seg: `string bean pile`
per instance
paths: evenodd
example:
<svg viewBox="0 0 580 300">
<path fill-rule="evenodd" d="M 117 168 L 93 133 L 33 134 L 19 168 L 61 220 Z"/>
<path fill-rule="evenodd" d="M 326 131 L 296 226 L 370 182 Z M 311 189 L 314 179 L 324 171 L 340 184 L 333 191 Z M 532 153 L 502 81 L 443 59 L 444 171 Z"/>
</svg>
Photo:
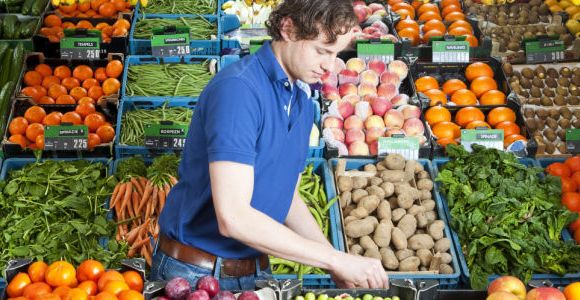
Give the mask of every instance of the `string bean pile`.
<svg viewBox="0 0 580 300">
<path fill-rule="evenodd" d="M 145 13 L 156 14 L 216 14 L 217 8 L 217 0 L 150 0 L 147 7 L 146 7 L 141 10 Z"/>
<path fill-rule="evenodd" d="M 185 107 L 167 107 L 167 102 L 160 107 L 155 109 L 136 109 L 131 111 L 127 111 L 122 117 L 121 126 L 121 132 L 120 143 L 125 145 L 136 146 L 144 146 L 144 129 L 147 124 L 158 124 L 162 121 L 172 121 L 174 124 L 185 125 L 189 124 L 193 115 L 193 110 Z"/>
<path fill-rule="evenodd" d="M 192 18 L 184 18 L 183 17 L 176 19 L 161 19 L 155 18 L 138 20 L 135 26 L 134 33 L 134 39 L 151 39 L 153 33 L 153 29 L 157 27 L 171 26 L 182 27 L 188 27 L 190 31 L 190 40 L 210 40 L 212 35 L 217 35 L 217 24 L 213 23 L 202 17 Z"/>
<path fill-rule="evenodd" d="M 130 65 L 128 68 L 128 79 L 126 85 L 126 92 L 127 96 L 173 96 L 198 97 L 207 84 L 212 79 L 213 75 L 209 69 L 209 60 L 199 64 L 171 64 L 155 65 L 151 64 L 139 65 Z"/>
</svg>

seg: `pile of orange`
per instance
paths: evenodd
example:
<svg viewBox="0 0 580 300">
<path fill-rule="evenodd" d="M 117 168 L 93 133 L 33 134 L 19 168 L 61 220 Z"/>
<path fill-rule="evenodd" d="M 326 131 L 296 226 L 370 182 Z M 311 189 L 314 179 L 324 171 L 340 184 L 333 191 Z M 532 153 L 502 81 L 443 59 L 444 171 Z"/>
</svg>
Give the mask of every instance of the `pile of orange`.
<svg viewBox="0 0 580 300">
<path fill-rule="evenodd" d="M 421 44 L 428 44 L 432 37 L 441 37 L 445 35 L 460 36 L 465 36 L 465 40 L 469 43 L 471 47 L 478 47 L 478 41 L 474 34 L 473 29 L 469 22 L 465 21 L 465 16 L 462 11 L 461 5 L 458 0 L 446 0 L 441 2 L 441 9 L 437 4 L 419 1 L 414 1 L 410 4 L 402 1 L 393 0 L 389 1 L 392 11 L 400 15 L 401 19 L 395 26 L 398 34 L 401 38 L 408 38 L 413 46 Z"/>
<path fill-rule="evenodd" d="M 437 139 L 438 144 L 444 147 L 451 143 L 456 145 L 461 133 L 461 129 L 476 129 L 480 127 L 484 127 L 504 130 L 504 146 L 506 147 L 515 141 L 520 140 L 527 140 L 521 133 L 520 128 L 516 123 L 516 115 L 514 111 L 507 107 L 497 107 L 488 112 L 486 116 L 479 108 L 473 107 L 465 107 L 460 109 L 456 112 L 454 120 L 452 120 L 451 112 L 447 108 L 438 105 L 429 108 L 425 113 L 425 120 L 431 128 L 433 134 Z"/>
<path fill-rule="evenodd" d="M 39 64 L 32 70 L 27 71 L 24 75 L 23 82 L 26 86 L 21 90 L 21 94 L 31 97 L 36 104 L 77 104 L 82 98 L 90 98 L 94 104 L 103 96 L 115 95 L 119 90 L 121 85 L 118 79 L 121 75 L 123 70 L 123 63 L 118 60 L 112 60 L 104 67 L 99 67 L 94 70 L 90 67 L 86 65 L 80 65 L 75 67 L 71 70 L 67 65 L 61 65 L 53 68 L 46 64 Z"/>
<path fill-rule="evenodd" d="M 92 149 L 101 144 L 112 142 L 115 136 L 115 131 L 111 124 L 107 122 L 104 115 L 100 112 L 96 112 L 96 108 L 89 97 L 80 100 L 74 111 L 63 113 L 56 111 L 47 114 L 45 110 L 39 106 L 32 106 L 26 110 L 24 116 L 14 117 L 9 124 L 9 141 L 20 145 L 23 149 L 28 148 L 35 150 L 40 150 L 44 149 L 44 130 L 47 125 L 57 126 L 63 123 L 69 123 L 73 125 L 86 125 L 89 130 L 87 148 Z"/>
<path fill-rule="evenodd" d="M 143 300 L 143 279 L 137 271 L 128 271 L 121 273 L 115 270 L 106 270 L 100 262 L 93 260 L 84 260 L 76 270 L 73 265 L 65 261 L 58 261 L 48 265 L 44 262 L 38 261 L 31 264 L 26 272 L 19 273 L 11 279 L 5 290 L 10 300 L 85 300 L 91 299 L 98 300 Z"/>
<path fill-rule="evenodd" d="M 561 179 L 562 193 L 561 201 L 562 205 L 566 206 L 570 211 L 580 213 L 580 154 L 567 159 L 563 162 L 556 162 L 549 165 L 545 170 L 548 174 L 559 177 Z M 569 228 L 572 232 L 575 240 L 577 244 L 580 244 L 580 217 L 570 224 Z"/>
<path fill-rule="evenodd" d="M 101 33 L 101 39 L 103 43 L 110 43 L 112 37 L 123 37 L 127 36 L 131 25 L 129 21 L 121 18 L 115 21 L 113 25 L 103 22 L 93 25 L 89 20 L 83 20 L 79 21 L 75 24 L 69 21 L 63 22 L 61 17 L 55 14 L 49 14 L 44 18 L 43 25 L 39 32 L 40 34 L 48 38 L 50 42 L 54 43 L 59 42 L 64 36 L 64 29 L 72 29 L 81 28 L 89 30 L 99 30 Z"/>
<path fill-rule="evenodd" d="M 78 0 L 71 4 L 64 3 L 55 8 L 55 12 L 63 17 L 90 18 L 115 18 L 119 13 L 131 11 L 130 1 L 124 0 Z"/>
<path fill-rule="evenodd" d="M 494 78 L 494 72 L 490 66 L 482 62 L 474 62 L 466 67 L 465 76 L 470 83 L 467 90 L 467 84 L 458 79 L 450 79 L 444 82 L 441 88 L 436 78 L 429 76 L 425 76 L 418 78 L 415 82 L 417 92 L 421 92 L 430 99 L 430 107 L 438 104 L 447 105 L 448 101 L 452 102 L 458 106 L 485 105 L 502 105 L 506 103 L 506 96 L 503 92 L 498 90 L 498 85 Z"/>
</svg>

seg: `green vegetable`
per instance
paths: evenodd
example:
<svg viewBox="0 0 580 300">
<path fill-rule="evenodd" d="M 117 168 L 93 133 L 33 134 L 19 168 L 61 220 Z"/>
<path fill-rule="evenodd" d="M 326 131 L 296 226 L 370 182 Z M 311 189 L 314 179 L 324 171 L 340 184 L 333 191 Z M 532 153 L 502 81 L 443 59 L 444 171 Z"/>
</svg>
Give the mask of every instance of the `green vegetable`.
<svg viewBox="0 0 580 300">
<path fill-rule="evenodd" d="M 18 22 L 18 20 L 17 16 L 13 15 L 8 15 L 4 17 L 3 24 L 3 38 L 6 39 L 13 39 L 17 29 L 16 26 Z"/>
<path fill-rule="evenodd" d="M 152 0 L 148 2 L 147 7 L 142 8 L 143 13 L 156 14 L 216 14 L 217 10 L 217 1 L 213 0 Z"/>
<path fill-rule="evenodd" d="M 20 33 L 20 38 L 29 38 L 33 35 L 36 28 L 36 26 L 38 22 L 38 20 L 34 19 L 35 20 L 31 20 L 23 24 L 21 24 Z"/>
<path fill-rule="evenodd" d="M 151 165 L 147 169 L 147 177 L 153 184 L 158 186 L 163 185 L 166 183 L 170 184 L 170 176 L 177 177 L 178 170 L 180 159 L 180 157 L 174 154 L 165 154 L 155 158 Z"/>
<path fill-rule="evenodd" d="M 10 72 L 8 76 L 8 80 L 12 81 L 17 82 L 18 79 L 23 66 L 24 52 L 24 48 L 23 43 L 19 42 L 14 49 L 12 55 L 11 65 L 10 70 L 12 70 L 12 72 Z"/>
<path fill-rule="evenodd" d="M 3 86 L 0 90 L 0 136 L 4 136 L 5 130 L 8 122 L 9 112 L 11 101 L 10 103 L 10 98 L 15 87 L 15 82 L 10 81 L 3 85 Z"/>
<path fill-rule="evenodd" d="M 145 163 L 141 157 L 133 157 L 120 161 L 118 165 L 116 170 L 116 174 L 117 178 L 121 181 L 125 181 L 129 178 L 143 176 L 141 177 L 146 177 L 147 173 L 147 167 Z"/>
<path fill-rule="evenodd" d="M 153 29 L 157 27 L 172 26 L 184 26 L 190 28 L 190 38 L 193 40 L 210 40 L 212 35 L 217 35 L 217 27 L 216 23 L 209 22 L 209 21 L 202 17 L 192 18 L 185 18 L 181 17 L 178 19 L 139 19 L 135 25 L 134 34 L 134 39 L 151 39 L 153 33 Z"/>
<path fill-rule="evenodd" d="M 78 264 L 84 260 L 90 258 L 103 262 L 108 267 L 116 267 L 121 259 L 125 258 L 128 250 L 126 244 L 116 242 L 114 236 L 116 225 L 113 221 L 107 220 L 107 211 L 105 207 L 105 199 L 110 196 L 117 181 L 113 177 L 106 177 L 107 167 L 100 163 L 91 163 L 85 160 L 71 161 L 63 161 L 47 160 L 26 165 L 22 169 L 10 171 L 6 180 L 0 182 L 0 227 L 2 231 L 0 238 L 0 268 L 4 269 L 8 260 L 19 257 L 23 257 L 46 261 L 66 260 Z M 110 237 L 106 250 L 98 242 L 103 237 Z"/>
<path fill-rule="evenodd" d="M 48 0 L 35 0 L 37 1 L 32 1 L 34 2 L 31 9 L 31 14 L 35 16 L 40 16 L 44 11 L 44 10 L 48 3 Z"/>
<path fill-rule="evenodd" d="M 558 179 L 553 177 L 541 178 L 542 168 L 527 167 L 519 163 L 515 155 L 492 149 L 486 149 L 477 145 L 473 146 L 473 153 L 469 153 L 461 146 L 449 145 L 446 150 L 451 160 L 444 166 L 437 179 L 441 186 L 441 192 L 445 194 L 451 213 L 451 226 L 458 233 L 463 253 L 465 254 L 470 273 L 471 287 L 475 289 L 483 289 L 487 286 L 489 274 L 511 274 L 528 282 L 533 274 L 563 274 L 580 272 L 580 246 L 576 246 L 573 241 L 563 242 L 560 237 L 561 232 L 576 216 L 560 204 L 560 193 L 561 187 Z"/>
<path fill-rule="evenodd" d="M 34 4 L 35 0 L 25 0 L 22 6 L 21 14 L 27 15 L 31 13 L 33 4 Z M 39 1 L 37 2 L 41 2 L 43 1 Z"/>
<path fill-rule="evenodd" d="M 13 53 L 13 49 L 12 48 L 8 48 L 5 52 L 1 64 L 4 68 L 6 65 L 8 68 L 9 70 L 12 64 Z M 10 77 L 10 72 L 0 72 L 0 85 L 2 85 L 7 82 Z"/>
</svg>

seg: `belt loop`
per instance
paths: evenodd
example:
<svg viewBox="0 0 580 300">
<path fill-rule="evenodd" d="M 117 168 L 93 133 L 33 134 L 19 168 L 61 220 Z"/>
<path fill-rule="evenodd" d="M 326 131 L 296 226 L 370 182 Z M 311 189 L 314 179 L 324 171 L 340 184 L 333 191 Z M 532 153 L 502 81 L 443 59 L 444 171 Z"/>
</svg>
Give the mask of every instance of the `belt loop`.
<svg viewBox="0 0 580 300">
<path fill-rule="evenodd" d="M 216 259 L 213 272 L 214 272 L 213 276 L 219 280 L 221 277 L 221 273 L 222 259 L 220 256 L 216 256 Z"/>
<path fill-rule="evenodd" d="M 155 243 L 153 250 L 153 252 L 152 256 L 155 256 L 158 250 L 160 238 L 159 237 Z"/>
<path fill-rule="evenodd" d="M 257 277 L 260 273 L 261 271 L 260 264 L 261 266 L 260 260 L 261 262 L 261 258 L 260 256 L 255 259 L 255 266 L 256 264 L 255 270 L 256 270 L 255 274 Z"/>
</svg>

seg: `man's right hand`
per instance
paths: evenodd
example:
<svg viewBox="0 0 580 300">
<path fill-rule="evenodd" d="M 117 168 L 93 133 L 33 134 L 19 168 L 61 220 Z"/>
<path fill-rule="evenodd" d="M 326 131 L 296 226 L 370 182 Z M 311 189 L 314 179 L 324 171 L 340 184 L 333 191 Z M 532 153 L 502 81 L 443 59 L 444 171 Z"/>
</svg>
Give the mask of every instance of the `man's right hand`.
<svg viewBox="0 0 580 300">
<path fill-rule="evenodd" d="M 372 258 L 352 255 L 344 253 L 340 253 L 336 264 L 330 271 L 334 280 L 340 288 L 388 288 L 388 277 L 382 265 L 380 260 Z"/>
</svg>

